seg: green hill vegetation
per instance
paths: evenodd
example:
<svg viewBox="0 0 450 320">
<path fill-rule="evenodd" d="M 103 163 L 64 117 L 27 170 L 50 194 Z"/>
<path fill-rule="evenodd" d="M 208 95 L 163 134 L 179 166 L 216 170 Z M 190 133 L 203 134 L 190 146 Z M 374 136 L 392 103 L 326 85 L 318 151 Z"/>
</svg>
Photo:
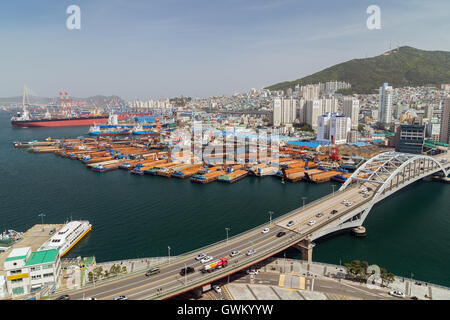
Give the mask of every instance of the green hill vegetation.
<svg viewBox="0 0 450 320">
<path fill-rule="evenodd" d="M 308 76 L 291 82 L 287 81 L 267 87 L 270 90 L 285 90 L 289 88 L 294 88 L 296 84 L 303 85 L 331 81 L 345 81 L 352 85 L 352 89 L 346 89 L 344 93 L 348 94 L 355 93 L 374 93 L 385 81 L 394 87 L 417 86 L 433 86 L 438 87 L 444 83 L 450 83 L 450 52 L 444 51 L 427 51 L 405 46 L 375 57 L 363 59 L 354 59 L 328 68 Z"/>
</svg>

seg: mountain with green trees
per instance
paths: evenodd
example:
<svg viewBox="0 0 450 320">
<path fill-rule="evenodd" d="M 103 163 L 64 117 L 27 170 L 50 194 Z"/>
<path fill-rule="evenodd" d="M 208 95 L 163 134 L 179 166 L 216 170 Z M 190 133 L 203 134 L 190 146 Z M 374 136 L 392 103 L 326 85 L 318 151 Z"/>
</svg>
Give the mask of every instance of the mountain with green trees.
<svg viewBox="0 0 450 320">
<path fill-rule="evenodd" d="M 385 81 L 394 87 L 417 86 L 431 86 L 440 87 L 441 84 L 450 83 L 450 52 L 446 51 L 427 51 L 405 46 L 387 52 L 381 55 L 375 57 L 362 59 L 354 59 L 328 68 L 303 78 L 293 81 L 288 81 L 269 86 L 265 89 L 274 90 L 285 90 L 289 88 L 294 88 L 297 84 L 301 85 L 321 83 L 332 81 L 343 81 L 351 84 L 353 88 L 341 91 L 346 94 L 358 93 L 362 94 L 367 93 L 374 93 Z"/>
</svg>

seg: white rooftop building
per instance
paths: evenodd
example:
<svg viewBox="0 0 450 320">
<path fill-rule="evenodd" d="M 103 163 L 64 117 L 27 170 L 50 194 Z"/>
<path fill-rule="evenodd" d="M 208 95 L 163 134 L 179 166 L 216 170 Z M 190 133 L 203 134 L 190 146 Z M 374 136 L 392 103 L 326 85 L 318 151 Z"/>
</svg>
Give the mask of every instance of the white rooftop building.
<svg viewBox="0 0 450 320">
<path fill-rule="evenodd" d="M 327 113 L 318 117 L 318 127 L 317 140 L 320 141 L 332 143 L 334 137 L 334 144 L 345 144 L 347 141 L 348 134 L 351 130 L 351 119 L 344 115 L 340 115 L 336 113 L 331 114 Z"/>
</svg>

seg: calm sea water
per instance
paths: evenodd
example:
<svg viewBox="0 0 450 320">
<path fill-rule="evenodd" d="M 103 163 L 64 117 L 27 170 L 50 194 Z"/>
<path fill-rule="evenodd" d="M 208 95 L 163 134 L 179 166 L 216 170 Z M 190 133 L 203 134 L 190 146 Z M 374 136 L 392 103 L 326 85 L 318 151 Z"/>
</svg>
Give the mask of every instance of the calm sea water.
<svg viewBox="0 0 450 320">
<path fill-rule="evenodd" d="M 38 215 L 41 211 L 45 214 L 44 223 L 62 223 L 68 219 L 87 219 L 93 224 L 93 231 L 71 250 L 67 257 L 88 256 L 95 255 L 98 261 L 167 255 L 167 246 L 171 246 L 171 255 L 177 255 L 225 238 L 225 227 L 231 227 L 230 237 L 269 220 L 268 210 L 273 210 L 276 217 L 302 205 L 302 196 L 307 197 L 308 202 L 332 192 L 331 182 L 317 185 L 302 182 L 282 185 L 278 179 L 271 177 L 262 178 L 248 177 L 234 184 L 212 183 L 208 185 L 191 184 L 189 180 L 169 179 L 152 176 L 135 176 L 121 170 L 100 174 L 89 171 L 81 162 L 62 158 L 51 154 L 35 154 L 13 148 L 12 142 L 48 138 L 75 137 L 86 134 L 88 127 L 58 128 L 11 129 L 9 119 L 11 115 L 0 112 L 0 231 L 7 229 L 23 231 L 42 221 Z M 414 278 L 450 287 L 450 186 L 442 183 L 432 182 L 418 182 L 382 202 L 373 209 L 365 223 L 368 234 L 365 238 L 355 238 L 348 232 L 331 235 L 317 241 L 312 258 L 316 261 L 339 264 L 355 259 L 366 260 L 371 264 L 378 264 L 399 275 L 408 276 L 413 272 Z M 297 250 L 289 249 L 286 256 L 299 259 Z"/>
</svg>

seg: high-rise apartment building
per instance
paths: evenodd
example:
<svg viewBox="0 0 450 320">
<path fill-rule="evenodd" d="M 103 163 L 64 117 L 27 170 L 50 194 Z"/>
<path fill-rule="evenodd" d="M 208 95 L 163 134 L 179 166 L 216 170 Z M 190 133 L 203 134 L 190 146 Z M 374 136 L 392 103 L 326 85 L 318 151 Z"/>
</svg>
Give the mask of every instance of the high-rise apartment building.
<svg viewBox="0 0 450 320">
<path fill-rule="evenodd" d="M 279 126 L 281 125 L 282 113 L 282 98 L 274 98 L 273 103 L 273 126 Z"/>
<path fill-rule="evenodd" d="M 297 116 L 297 108 L 296 106 L 297 102 L 295 99 L 291 98 L 286 99 L 282 98 L 275 98 L 273 104 L 273 125 L 276 126 L 291 124 L 294 122 Z"/>
<path fill-rule="evenodd" d="M 305 111 L 305 122 L 310 125 L 313 130 L 317 130 L 317 125 L 318 117 L 323 114 L 322 105 L 322 101 L 320 100 L 308 100 L 307 102 L 306 100 Z"/>
<path fill-rule="evenodd" d="M 331 114 L 327 113 L 318 117 L 317 140 L 320 141 L 332 142 L 332 137 L 334 137 L 335 144 L 345 144 L 347 141 L 348 134 L 351 130 L 351 119 L 343 115 L 339 115 L 336 113 Z"/>
<path fill-rule="evenodd" d="M 318 85 L 307 85 L 302 87 L 303 98 L 306 100 L 317 100 L 319 99 L 320 91 L 320 86 Z"/>
<path fill-rule="evenodd" d="M 442 143 L 450 144 L 450 98 L 446 98 L 443 103 L 443 107 L 442 114 L 439 139 Z"/>
<path fill-rule="evenodd" d="M 382 87 L 380 87 L 379 93 L 379 97 L 378 122 L 384 125 L 390 125 L 392 121 L 392 110 L 393 94 L 393 90 L 392 86 L 388 86 L 388 83 L 384 83 Z"/>
<path fill-rule="evenodd" d="M 338 104 L 337 99 L 333 98 L 325 98 L 323 99 L 322 100 L 322 105 L 323 113 L 335 113 L 337 112 Z"/>
<path fill-rule="evenodd" d="M 345 116 L 350 118 L 351 120 L 351 124 L 352 130 L 357 130 L 358 128 L 358 121 L 360 105 L 359 104 L 359 100 L 354 98 L 349 97 L 345 97 L 344 100 L 343 104 L 344 114 Z"/>
</svg>

